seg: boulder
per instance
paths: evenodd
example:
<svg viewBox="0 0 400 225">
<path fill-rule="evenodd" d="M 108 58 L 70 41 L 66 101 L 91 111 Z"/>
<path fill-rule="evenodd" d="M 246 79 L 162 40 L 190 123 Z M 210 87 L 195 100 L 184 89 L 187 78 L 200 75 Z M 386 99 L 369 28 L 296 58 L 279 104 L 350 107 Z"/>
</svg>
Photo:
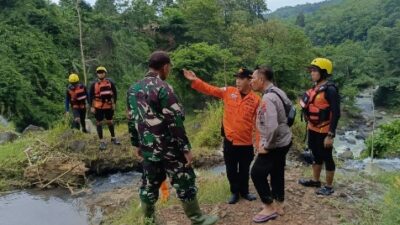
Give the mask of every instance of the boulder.
<svg viewBox="0 0 400 225">
<path fill-rule="evenodd" d="M 67 141 L 68 140 L 72 139 L 74 136 L 74 130 L 71 129 L 64 132 L 64 133 L 60 135 L 60 139 L 63 140 Z"/>
<path fill-rule="evenodd" d="M 355 136 L 356 139 L 361 140 L 365 140 L 366 138 L 365 134 L 361 132 L 359 134 L 358 132 Z"/>
<path fill-rule="evenodd" d="M 17 134 L 13 132 L 1 132 L 0 135 L 0 144 L 2 144 L 14 141 L 15 140 L 19 137 L 18 134 Z"/>
<path fill-rule="evenodd" d="M 400 117 L 400 115 L 396 114 L 392 116 L 394 117 L 392 118 L 399 119 Z"/>
<path fill-rule="evenodd" d="M 88 133 L 96 133 L 96 127 L 90 119 L 86 119 L 85 121 L 86 129 Z"/>
<path fill-rule="evenodd" d="M 352 145 L 356 144 L 356 140 L 351 138 L 346 138 L 346 141 L 350 144 L 354 144 Z"/>
<path fill-rule="evenodd" d="M 345 152 L 344 150 L 344 152 L 339 154 L 338 157 L 341 159 L 345 160 L 349 160 L 354 159 L 353 151 L 352 153 L 348 147 Z"/>
<path fill-rule="evenodd" d="M 381 111 L 380 114 L 384 115 L 388 115 L 387 114 L 385 111 Z"/>
<path fill-rule="evenodd" d="M 38 126 L 32 125 L 28 125 L 30 126 L 26 127 L 22 133 L 22 134 L 26 135 L 25 134 L 33 132 L 37 132 L 44 131 L 44 128 Z"/>
<path fill-rule="evenodd" d="M 345 131 L 341 129 L 340 129 L 336 131 L 336 134 L 339 135 L 345 135 Z"/>
<path fill-rule="evenodd" d="M 81 140 L 76 140 L 71 142 L 70 142 L 68 146 L 68 148 L 70 151 L 77 152 L 83 152 L 85 150 L 86 146 L 86 142 Z"/>
</svg>

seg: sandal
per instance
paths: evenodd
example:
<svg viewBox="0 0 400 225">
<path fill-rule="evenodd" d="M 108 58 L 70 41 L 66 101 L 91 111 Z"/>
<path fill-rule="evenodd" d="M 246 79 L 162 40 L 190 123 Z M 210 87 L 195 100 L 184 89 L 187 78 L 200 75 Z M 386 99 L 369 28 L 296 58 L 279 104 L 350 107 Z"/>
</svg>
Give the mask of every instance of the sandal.
<svg viewBox="0 0 400 225">
<path fill-rule="evenodd" d="M 278 215 L 275 211 L 275 213 L 273 213 L 269 215 L 257 214 L 257 215 L 253 217 L 253 222 L 258 223 L 262 223 L 266 222 L 270 220 L 272 220 L 278 217 Z"/>
</svg>

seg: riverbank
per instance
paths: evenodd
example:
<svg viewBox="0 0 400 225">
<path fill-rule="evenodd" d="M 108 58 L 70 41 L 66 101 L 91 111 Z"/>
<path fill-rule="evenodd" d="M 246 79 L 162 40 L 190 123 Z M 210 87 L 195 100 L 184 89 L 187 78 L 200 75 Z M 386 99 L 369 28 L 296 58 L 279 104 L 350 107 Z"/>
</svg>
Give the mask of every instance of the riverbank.
<svg viewBox="0 0 400 225">
<path fill-rule="evenodd" d="M 0 192 L 17 189 L 34 187 L 45 188 L 56 187 L 60 186 L 74 191 L 87 186 L 88 182 L 87 176 L 93 175 L 99 176 L 117 172 L 123 172 L 132 171 L 140 169 L 139 162 L 135 155 L 130 143 L 130 137 L 127 131 L 127 125 L 121 124 L 116 127 L 117 138 L 121 141 L 121 145 L 112 145 L 109 141 L 106 151 L 99 151 L 98 146 L 99 142 L 96 134 L 85 134 L 76 130 L 72 130 L 62 123 L 50 130 L 44 131 L 38 131 L 22 135 L 12 142 L 1 145 L 0 152 Z M 222 160 L 222 155 L 218 150 L 212 151 L 211 150 L 205 151 L 200 148 L 193 149 L 194 159 L 194 166 L 205 168 L 219 164 Z M 108 132 L 104 132 L 106 140 L 110 140 Z"/>
<path fill-rule="evenodd" d="M 304 188 L 297 183 L 298 178 L 310 176 L 310 167 L 305 166 L 298 162 L 289 161 L 286 170 L 286 195 L 285 208 L 286 214 L 268 223 L 273 225 L 294 224 L 333 224 L 397 224 L 398 219 L 400 194 L 396 191 L 400 186 L 400 172 L 392 173 L 382 172 L 372 175 L 355 171 L 349 172 L 338 171 L 335 183 L 335 193 L 329 197 L 320 197 L 316 195 L 314 188 Z M 232 205 L 225 203 L 229 196 L 229 189 L 225 174 L 212 174 L 202 171 L 198 172 L 199 200 L 202 210 L 207 213 L 216 214 L 221 218 L 218 224 L 234 225 L 253 224 L 251 219 L 260 210 L 261 204 L 259 200 L 251 202 L 240 200 L 238 204 Z M 167 203 L 157 203 L 157 209 L 158 225 L 189 225 L 190 221 L 185 216 L 178 200 L 173 195 Z M 143 225 L 142 218 L 136 189 L 130 189 L 136 193 L 132 198 L 127 206 L 110 215 L 103 223 L 113 225 L 130 224 Z M 254 187 L 251 185 L 251 192 L 255 193 Z"/>
</svg>

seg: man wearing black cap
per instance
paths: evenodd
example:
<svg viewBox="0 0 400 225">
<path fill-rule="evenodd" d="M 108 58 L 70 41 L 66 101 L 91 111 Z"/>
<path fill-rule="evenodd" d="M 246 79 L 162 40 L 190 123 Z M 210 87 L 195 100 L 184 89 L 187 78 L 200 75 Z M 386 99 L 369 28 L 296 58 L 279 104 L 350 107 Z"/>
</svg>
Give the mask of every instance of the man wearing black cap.
<svg viewBox="0 0 400 225">
<path fill-rule="evenodd" d="M 236 79 L 236 87 L 225 87 L 221 88 L 210 85 L 198 78 L 193 71 L 184 70 L 184 77 L 192 82 L 191 87 L 199 92 L 216 97 L 223 100 L 224 104 L 223 127 L 224 144 L 223 147 L 227 176 L 230 184 L 230 188 L 232 195 L 228 202 L 230 204 L 236 204 L 239 200 L 239 195 L 251 202 L 257 198 L 249 192 L 249 167 L 254 157 L 253 144 L 254 122 L 256 111 L 260 101 L 260 97 L 255 94 L 251 89 L 250 85 L 251 71 L 245 68 L 241 68 L 235 75 Z"/>
</svg>

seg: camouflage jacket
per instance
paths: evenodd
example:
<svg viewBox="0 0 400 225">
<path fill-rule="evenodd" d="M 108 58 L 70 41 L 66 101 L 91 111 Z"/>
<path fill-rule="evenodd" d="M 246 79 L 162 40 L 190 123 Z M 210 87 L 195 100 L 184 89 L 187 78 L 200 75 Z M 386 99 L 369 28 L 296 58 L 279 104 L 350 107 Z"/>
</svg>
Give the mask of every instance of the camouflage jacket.
<svg viewBox="0 0 400 225">
<path fill-rule="evenodd" d="M 127 106 L 129 117 L 129 131 L 131 135 L 131 142 L 133 146 L 140 147 L 143 155 L 145 159 L 149 159 L 153 161 L 159 161 L 167 154 L 175 154 L 190 151 L 191 147 L 184 128 L 184 113 L 182 107 L 173 91 L 172 87 L 167 83 L 159 78 L 157 74 L 150 72 L 144 78 L 130 87 L 127 94 Z"/>
</svg>

